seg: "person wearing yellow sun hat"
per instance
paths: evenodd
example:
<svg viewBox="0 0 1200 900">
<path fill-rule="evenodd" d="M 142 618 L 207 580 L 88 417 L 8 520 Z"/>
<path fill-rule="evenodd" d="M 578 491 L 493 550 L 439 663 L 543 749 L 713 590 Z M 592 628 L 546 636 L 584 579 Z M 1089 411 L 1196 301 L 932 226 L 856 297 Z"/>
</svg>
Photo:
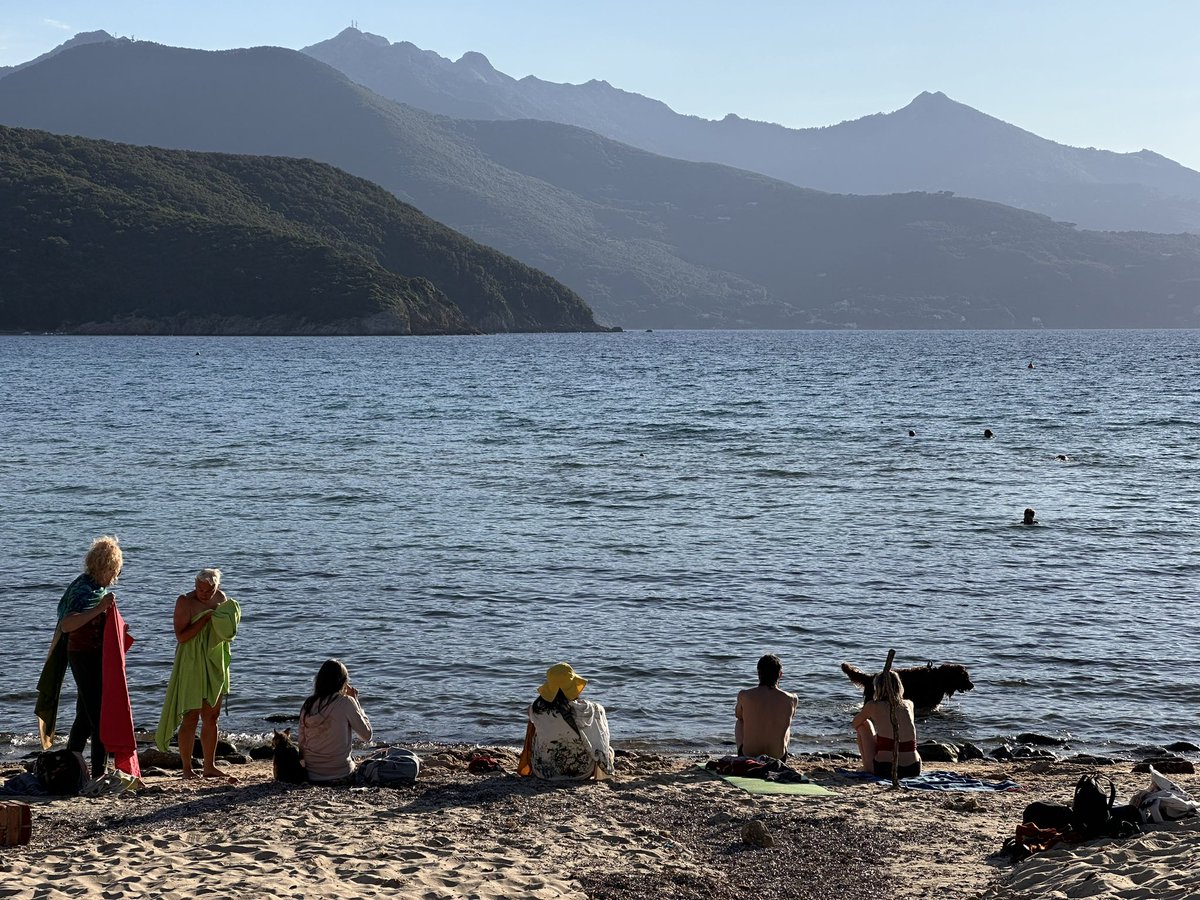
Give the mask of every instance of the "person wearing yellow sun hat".
<svg viewBox="0 0 1200 900">
<path fill-rule="evenodd" d="M 602 704 L 579 698 L 588 681 L 575 673 L 571 665 L 564 662 L 550 667 L 534 701 L 528 709 L 526 739 L 518 769 L 520 775 L 531 775 L 550 780 L 567 780 L 608 779 L 614 772 L 614 759 L 606 713 Z"/>
</svg>

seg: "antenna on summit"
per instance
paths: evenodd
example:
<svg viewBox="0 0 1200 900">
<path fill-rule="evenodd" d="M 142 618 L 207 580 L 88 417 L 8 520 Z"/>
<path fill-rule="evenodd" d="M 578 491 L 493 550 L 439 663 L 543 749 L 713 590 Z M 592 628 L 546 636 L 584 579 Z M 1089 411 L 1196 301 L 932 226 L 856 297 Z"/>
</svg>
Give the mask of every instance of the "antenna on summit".
<svg viewBox="0 0 1200 900">
<path fill-rule="evenodd" d="M 357 20 L 352 20 L 351 23 L 351 27 L 356 30 L 358 29 L 358 24 Z"/>
</svg>

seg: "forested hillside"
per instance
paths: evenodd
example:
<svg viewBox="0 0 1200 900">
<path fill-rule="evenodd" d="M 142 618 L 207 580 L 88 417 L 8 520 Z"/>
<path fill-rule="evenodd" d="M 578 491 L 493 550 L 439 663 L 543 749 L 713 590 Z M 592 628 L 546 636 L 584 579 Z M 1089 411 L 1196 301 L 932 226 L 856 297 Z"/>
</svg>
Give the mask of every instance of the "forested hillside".
<svg viewBox="0 0 1200 900">
<path fill-rule="evenodd" d="M 0 253 L 0 330 L 90 330 L 228 333 L 427 333 L 523 330 L 592 330 L 597 328 L 585 303 L 549 277 L 440 225 L 371 183 L 309 160 L 167 151 L 0 127 Z"/>
</svg>

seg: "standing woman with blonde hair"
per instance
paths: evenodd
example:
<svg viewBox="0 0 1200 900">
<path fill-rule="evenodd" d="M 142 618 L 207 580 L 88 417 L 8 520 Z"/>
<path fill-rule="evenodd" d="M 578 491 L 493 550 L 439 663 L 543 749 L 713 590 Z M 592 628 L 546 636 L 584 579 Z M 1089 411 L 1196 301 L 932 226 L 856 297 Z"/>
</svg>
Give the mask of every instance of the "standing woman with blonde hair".
<svg viewBox="0 0 1200 900">
<path fill-rule="evenodd" d="M 110 590 L 123 569 L 123 555 L 116 536 L 105 535 L 94 540 L 84 560 L 84 572 L 72 581 L 58 603 L 56 632 L 38 686 L 37 710 L 43 747 L 48 748 L 54 736 L 59 698 L 66 668 L 70 669 L 77 688 L 76 715 L 69 734 L 67 747 L 81 756 L 87 744 L 91 740 L 91 774 L 94 779 L 105 772 L 107 753 L 100 737 L 103 673 L 103 643 L 108 610 L 115 605 L 116 595 Z"/>
<path fill-rule="evenodd" d="M 175 658 L 155 738 L 159 749 L 165 751 L 177 728 L 183 778 L 188 779 L 197 777 L 192 768 L 192 754 L 198 722 L 200 727 L 204 777 L 236 779 L 216 767 L 215 757 L 218 734 L 217 722 L 224 697 L 229 693 L 231 653 L 229 647 L 240 623 L 241 609 L 238 603 L 220 590 L 221 572 L 215 568 L 205 568 L 196 575 L 194 591 L 178 596 L 173 616 L 173 626 L 177 642 Z"/>
</svg>

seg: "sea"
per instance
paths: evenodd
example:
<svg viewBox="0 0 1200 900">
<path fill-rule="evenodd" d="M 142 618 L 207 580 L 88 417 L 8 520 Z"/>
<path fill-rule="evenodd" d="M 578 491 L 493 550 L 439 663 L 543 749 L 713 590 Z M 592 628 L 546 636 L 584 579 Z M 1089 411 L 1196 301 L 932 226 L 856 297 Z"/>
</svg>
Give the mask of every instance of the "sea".
<svg viewBox="0 0 1200 900">
<path fill-rule="evenodd" d="M 35 686 L 53 630 L 56 604 L 96 535 L 117 534 L 126 553 L 116 601 L 137 640 L 126 661 L 136 725 L 156 725 L 173 659 L 172 608 L 202 567 L 216 566 L 245 613 L 233 647 L 232 688 L 220 726 L 244 742 L 295 716 L 325 658 L 343 659 L 381 741 L 520 744 L 527 707 L 548 666 L 565 660 L 590 681 L 584 695 L 605 704 L 618 747 L 731 752 L 736 691 L 754 685 L 758 656 L 776 652 L 785 664 L 781 686 L 799 695 L 793 750 L 849 750 L 860 693 L 838 669 L 843 660 L 875 672 L 894 648 L 897 665 L 965 664 L 976 686 L 918 722 L 920 738 L 976 742 L 987 751 L 1027 730 L 1067 739 L 1067 750 L 1109 753 L 1200 737 L 1200 619 L 1196 611 L 1200 517 L 1200 332 L 1192 331 L 688 331 L 390 338 L 0 336 L 0 543 L 4 554 L 0 752 L 17 757 L 36 745 Z M 75 687 L 68 676 L 59 730 L 69 729 Z M 1025 507 L 1036 509 L 1037 526 L 1020 524 Z"/>
</svg>

